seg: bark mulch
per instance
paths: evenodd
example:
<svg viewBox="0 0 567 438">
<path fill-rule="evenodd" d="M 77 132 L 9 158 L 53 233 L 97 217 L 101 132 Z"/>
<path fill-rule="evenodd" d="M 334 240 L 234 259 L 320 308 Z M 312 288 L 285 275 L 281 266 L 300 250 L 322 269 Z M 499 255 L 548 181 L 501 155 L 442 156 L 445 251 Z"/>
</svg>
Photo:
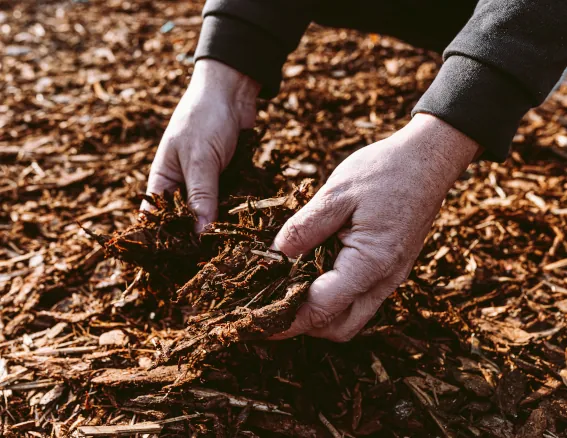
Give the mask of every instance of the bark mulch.
<svg viewBox="0 0 567 438">
<path fill-rule="evenodd" d="M 476 162 L 456 183 L 439 214 L 412 274 L 354 340 L 343 345 L 307 337 L 278 342 L 265 339 L 289 327 L 311 281 L 331 266 L 341 244 L 333 238 L 306 256 L 291 260 L 269 247 L 282 222 L 304 205 L 341 160 L 360 147 L 390 135 L 406 123 L 413 106 L 440 68 L 440 57 L 387 37 L 312 26 L 284 68 L 285 83 L 277 100 L 260 103 L 256 131 L 241 134 L 237 157 L 222 176 L 220 218 L 200 237 L 192 232 L 194 217 L 179 192 L 148 198 L 155 209 L 139 217 L 138 210 L 152 157 L 174 107 L 189 81 L 200 24 L 200 1 L 61 1 L 0 3 L 0 197 L 0 437 L 136 436 L 455 437 L 567 437 L 567 175 L 567 85 L 562 86 L 543 106 L 526 114 L 507 163 Z"/>
</svg>

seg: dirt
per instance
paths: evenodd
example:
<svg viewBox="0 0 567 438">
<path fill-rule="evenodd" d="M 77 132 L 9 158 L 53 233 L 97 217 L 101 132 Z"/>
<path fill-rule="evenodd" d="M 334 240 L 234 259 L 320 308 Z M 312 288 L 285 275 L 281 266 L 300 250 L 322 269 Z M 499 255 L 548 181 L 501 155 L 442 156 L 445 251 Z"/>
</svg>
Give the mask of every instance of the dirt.
<svg viewBox="0 0 567 438">
<path fill-rule="evenodd" d="M 140 426 L 158 436 L 200 436 L 567 437 L 566 293 L 567 251 L 567 86 L 563 85 L 539 108 L 530 111 L 523 120 L 507 162 L 499 164 L 481 161 L 472 165 L 451 190 L 409 278 L 351 343 L 337 344 L 305 336 L 278 342 L 267 338 L 288 328 L 313 279 L 330 267 L 340 247 L 334 239 L 296 261 L 269 248 L 282 223 L 306 202 L 343 158 L 359 148 L 390 135 L 409 121 L 410 110 L 438 72 L 440 57 L 384 36 L 311 26 L 284 68 L 284 87 L 275 101 L 260 102 L 256 132 L 244 132 L 233 164 L 222 175 L 220 217 L 201 237 L 193 232 L 194 217 L 179 193 L 148 199 L 155 207 L 151 213 L 137 214 L 151 161 L 174 107 L 189 82 L 201 18 L 202 3 L 158 1 L 89 1 L 0 4 L 0 41 L 4 55 L 0 68 L 0 327 L 0 436 L 14 437 L 108 436 L 119 431 L 134 436 Z"/>
</svg>

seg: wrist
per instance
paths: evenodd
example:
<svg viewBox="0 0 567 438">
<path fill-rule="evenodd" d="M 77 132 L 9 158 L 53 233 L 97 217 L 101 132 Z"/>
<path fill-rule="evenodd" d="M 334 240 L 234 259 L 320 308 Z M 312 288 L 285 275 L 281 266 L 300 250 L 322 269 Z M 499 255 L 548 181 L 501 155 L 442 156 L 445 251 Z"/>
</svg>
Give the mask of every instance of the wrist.
<svg viewBox="0 0 567 438">
<path fill-rule="evenodd" d="M 481 146 L 475 141 L 460 131 L 441 119 L 429 114 L 417 113 L 412 119 L 400 132 L 406 131 L 406 135 L 411 136 L 413 140 L 409 143 L 418 145 L 418 154 L 423 154 L 428 156 L 428 161 L 434 161 L 439 170 L 442 170 L 447 177 L 451 185 L 477 156 L 482 152 Z"/>
<path fill-rule="evenodd" d="M 189 87 L 193 95 L 197 95 L 206 100 L 218 104 L 223 104 L 230 108 L 237 118 L 240 129 L 244 129 L 253 127 L 256 114 L 256 99 L 261 88 L 260 84 L 249 77 L 229 66 L 216 60 L 205 58 L 197 61 L 194 70 Z"/>
<path fill-rule="evenodd" d="M 235 69 L 221 62 L 211 59 L 201 59 L 196 62 L 192 80 L 198 82 L 210 91 L 219 92 L 232 101 L 251 102 L 255 102 L 261 88 L 260 84 L 248 76 L 241 73 Z"/>
</svg>

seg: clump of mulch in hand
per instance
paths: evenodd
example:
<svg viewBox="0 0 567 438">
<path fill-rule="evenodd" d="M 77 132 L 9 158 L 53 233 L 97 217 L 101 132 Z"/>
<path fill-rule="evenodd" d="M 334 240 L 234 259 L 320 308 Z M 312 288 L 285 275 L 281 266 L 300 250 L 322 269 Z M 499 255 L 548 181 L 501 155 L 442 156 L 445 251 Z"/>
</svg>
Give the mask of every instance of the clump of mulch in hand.
<svg viewBox="0 0 567 438">
<path fill-rule="evenodd" d="M 195 233 L 196 216 L 187 205 L 179 190 L 172 194 L 146 196 L 153 210 L 142 212 L 140 222 L 110 237 L 91 234 L 103 247 L 107 255 L 135 265 L 142 269 L 142 277 L 151 292 L 158 295 L 160 299 L 191 306 L 195 315 L 189 318 L 185 336 L 166 346 L 160 347 L 153 367 L 177 360 L 195 367 L 209 355 L 235 342 L 263 339 L 286 330 L 291 326 L 300 305 L 305 302 L 310 284 L 318 276 L 330 268 L 339 248 L 337 240 L 331 239 L 310 253 L 294 259 L 270 248 L 272 241 L 286 220 L 307 203 L 311 196 L 311 180 L 306 180 L 289 193 L 266 199 L 249 198 L 243 203 L 228 208 L 227 215 L 231 220 L 210 224 L 200 236 Z"/>
<path fill-rule="evenodd" d="M 196 217 L 184 201 L 180 191 L 170 194 L 145 196 L 146 201 L 153 207 L 153 211 L 145 211 L 139 215 L 139 222 L 123 231 L 110 236 L 102 236 L 86 230 L 89 235 L 97 240 L 104 248 L 107 256 L 116 258 L 142 268 L 147 289 L 159 298 L 162 304 L 187 278 L 197 272 L 197 263 L 203 259 L 198 235 L 194 232 Z"/>
</svg>

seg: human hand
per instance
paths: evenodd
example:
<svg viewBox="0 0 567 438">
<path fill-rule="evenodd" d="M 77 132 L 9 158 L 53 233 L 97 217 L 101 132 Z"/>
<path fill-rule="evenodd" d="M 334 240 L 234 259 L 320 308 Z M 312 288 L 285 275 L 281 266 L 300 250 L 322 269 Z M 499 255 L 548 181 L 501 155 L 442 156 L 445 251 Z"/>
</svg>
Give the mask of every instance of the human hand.
<svg viewBox="0 0 567 438">
<path fill-rule="evenodd" d="M 173 191 L 179 186 L 185 184 L 187 188 L 187 198 L 189 205 L 198 216 L 197 233 L 203 230 L 204 226 L 216 219 L 218 202 L 218 182 L 220 173 L 228 164 L 234 153 L 239 133 L 242 129 L 253 128 L 256 114 L 256 98 L 260 89 L 260 85 L 248 77 L 226 65 L 210 59 L 203 59 L 196 63 L 190 85 L 176 108 L 160 143 L 150 170 L 147 193 L 161 193 L 166 190 Z M 144 203 L 141 209 L 148 209 L 148 204 Z"/>
<path fill-rule="evenodd" d="M 357 334 L 378 309 L 382 303 L 408 276 L 447 193 L 455 181 L 473 159 L 479 148 L 478 144 L 440 119 L 426 114 L 417 114 L 408 125 L 390 137 L 357 151 L 340 164 L 310 202 L 291 218 L 286 223 L 275 238 L 274 247 L 291 257 L 307 252 L 336 232 L 344 245 L 337 258 L 332 269 L 315 280 L 310 289 L 307 302 L 299 309 L 296 319 L 288 331 L 273 338 L 280 339 L 291 337 L 302 333 L 339 342 L 347 341 Z"/>
</svg>

